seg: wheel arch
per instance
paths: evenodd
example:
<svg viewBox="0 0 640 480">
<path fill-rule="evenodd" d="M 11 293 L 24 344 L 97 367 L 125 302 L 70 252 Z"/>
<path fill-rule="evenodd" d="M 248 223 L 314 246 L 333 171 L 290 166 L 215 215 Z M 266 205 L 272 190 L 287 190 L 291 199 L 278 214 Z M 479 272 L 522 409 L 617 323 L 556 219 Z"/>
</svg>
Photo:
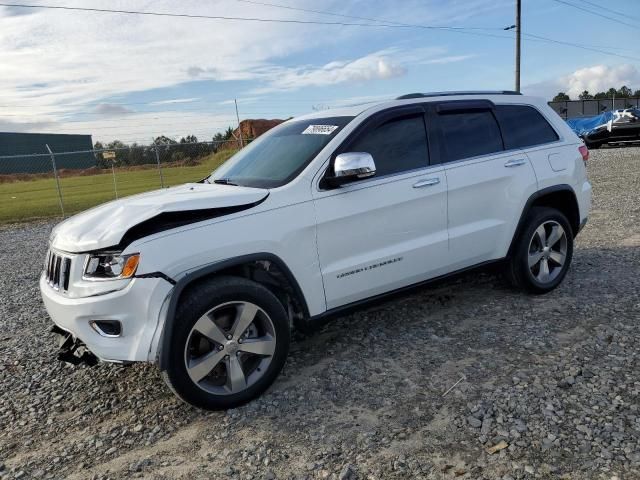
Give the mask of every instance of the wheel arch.
<svg viewBox="0 0 640 480">
<path fill-rule="evenodd" d="M 160 369 L 165 370 L 167 365 L 169 348 L 175 322 L 176 311 L 181 298 L 190 288 L 194 288 L 204 280 L 221 275 L 231 275 L 249 279 L 268 287 L 282 302 L 281 292 L 288 288 L 299 308 L 299 314 L 305 318 L 309 318 L 309 311 L 305 297 L 295 277 L 284 261 L 279 257 L 271 253 L 263 252 L 235 257 L 210 264 L 192 271 L 177 281 L 170 298 L 164 324 L 159 342 L 158 363 Z M 256 280 L 251 274 L 257 271 L 264 272 L 272 279 L 263 278 Z M 285 310 L 289 310 L 287 305 L 283 303 Z"/>
<path fill-rule="evenodd" d="M 533 207 L 541 206 L 555 208 L 564 214 L 567 218 L 570 224 L 572 231 L 572 236 L 575 238 L 580 228 L 580 217 L 579 206 L 574 189 L 569 184 L 562 184 L 545 188 L 534 193 L 529 197 L 523 209 L 515 231 L 513 235 L 507 256 L 511 257 L 517 239 L 525 225 L 525 220 L 528 214 Z"/>
</svg>

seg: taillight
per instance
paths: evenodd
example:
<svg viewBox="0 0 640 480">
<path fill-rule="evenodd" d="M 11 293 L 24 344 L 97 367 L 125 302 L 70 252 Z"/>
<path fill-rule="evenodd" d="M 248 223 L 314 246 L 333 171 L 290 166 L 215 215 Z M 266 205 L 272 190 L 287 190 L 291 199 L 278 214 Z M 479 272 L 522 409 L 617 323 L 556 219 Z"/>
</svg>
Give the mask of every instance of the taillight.
<svg viewBox="0 0 640 480">
<path fill-rule="evenodd" d="M 579 147 L 579 151 L 582 157 L 584 163 L 586 164 L 589 158 L 589 151 L 586 145 L 582 145 Z"/>
</svg>

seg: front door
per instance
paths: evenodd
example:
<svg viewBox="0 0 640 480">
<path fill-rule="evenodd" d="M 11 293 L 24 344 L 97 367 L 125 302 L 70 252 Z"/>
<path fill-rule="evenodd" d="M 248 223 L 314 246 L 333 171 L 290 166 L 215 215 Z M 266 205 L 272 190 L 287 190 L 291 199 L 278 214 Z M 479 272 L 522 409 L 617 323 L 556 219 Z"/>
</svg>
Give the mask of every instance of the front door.
<svg viewBox="0 0 640 480">
<path fill-rule="evenodd" d="M 373 156 L 377 172 L 375 176 L 328 190 L 314 187 L 314 201 L 316 214 L 318 252 L 328 310 L 337 307 L 424 280 L 442 274 L 448 258 L 447 211 L 447 181 L 443 166 L 430 165 L 424 112 L 422 108 L 414 106 L 380 114 L 373 118 L 336 152 L 367 152 Z"/>
</svg>

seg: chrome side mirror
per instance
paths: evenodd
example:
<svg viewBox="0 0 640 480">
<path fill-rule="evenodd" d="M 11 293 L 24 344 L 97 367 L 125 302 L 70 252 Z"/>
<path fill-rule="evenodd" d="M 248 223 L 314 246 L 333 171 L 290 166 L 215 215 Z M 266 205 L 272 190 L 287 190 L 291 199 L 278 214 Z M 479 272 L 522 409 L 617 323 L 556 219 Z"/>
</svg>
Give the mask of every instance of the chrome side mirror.
<svg viewBox="0 0 640 480">
<path fill-rule="evenodd" d="M 373 158 L 369 153 L 363 152 L 340 153 L 334 160 L 334 176 L 325 178 L 330 186 L 338 186 L 350 182 L 374 176 L 376 172 L 376 167 Z"/>
</svg>

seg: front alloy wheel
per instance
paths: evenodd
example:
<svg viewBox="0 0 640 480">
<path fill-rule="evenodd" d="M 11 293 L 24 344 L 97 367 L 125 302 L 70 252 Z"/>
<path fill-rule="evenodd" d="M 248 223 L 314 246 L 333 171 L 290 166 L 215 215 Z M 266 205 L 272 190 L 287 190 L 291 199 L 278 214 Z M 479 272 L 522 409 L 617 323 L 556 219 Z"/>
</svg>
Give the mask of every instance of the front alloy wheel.
<svg viewBox="0 0 640 480">
<path fill-rule="evenodd" d="M 271 291 L 261 284 L 239 277 L 225 276 L 206 280 L 196 286 L 191 287 L 181 296 L 175 317 L 163 375 L 166 382 L 176 395 L 189 404 L 209 410 L 232 408 L 247 402 L 258 396 L 271 385 L 283 367 L 288 353 L 290 334 L 289 318 L 281 302 Z"/>
<path fill-rule="evenodd" d="M 200 317 L 191 329 L 185 347 L 185 365 L 189 376 L 194 383 L 207 392 L 217 395 L 228 395 L 241 392 L 258 381 L 264 374 L 272 360 L 276 345 L 276 337 L 275 328 L 269 316 L 258 306 L 249 302 L 228 302 L 215 307 Z"/>
</svg>

